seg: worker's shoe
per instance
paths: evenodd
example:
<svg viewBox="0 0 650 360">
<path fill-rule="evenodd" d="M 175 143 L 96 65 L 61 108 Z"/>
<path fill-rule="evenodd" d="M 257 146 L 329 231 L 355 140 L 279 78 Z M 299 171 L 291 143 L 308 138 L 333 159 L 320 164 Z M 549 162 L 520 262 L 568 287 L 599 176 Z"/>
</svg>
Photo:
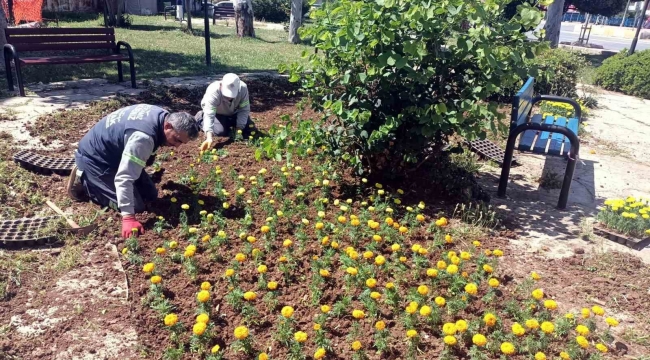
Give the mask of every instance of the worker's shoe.
<svg viewBox="0 0 650 360">
<path fill-rule="evenodd" d="M 74 165 L 69 176 L 66 188 L 69 196 L 74 200 L 80 202 L 84 202 L 88 201 L 88 197 L 81 181 L 81 177 L 78 173 L 78 169 L 76 165 Z"/>
</svg>

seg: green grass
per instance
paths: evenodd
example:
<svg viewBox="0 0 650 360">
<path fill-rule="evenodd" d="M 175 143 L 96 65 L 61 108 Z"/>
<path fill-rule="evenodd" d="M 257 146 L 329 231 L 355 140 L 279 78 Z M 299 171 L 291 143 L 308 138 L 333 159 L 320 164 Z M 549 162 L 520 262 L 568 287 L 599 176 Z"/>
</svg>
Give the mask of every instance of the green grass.
<svg viewBox="0 0 650 360">
<path fill-rule="evenodd" d="M 116 28 L 116 40 L 128 42 L 133 48 L 136 61 L 136 76 L 138 80 L 182 76 L 207 75 L 226 72 L 236 72 L 277 71 L 279 64 L 299 60 L 302 51 L 312 49 L 307 46 L 290 44 L 287 40 L 288 34 L 284 31 L 256 29 L 256 39 L 241 39 L 236 36 L 233 22 L 227 27 L 222 25 L 210 26 L 212 66 L 205 66 L 205 51 L 204 28 L 194 23 L 194 36 L 182 29 L 180 23 L 169 19 L 165 21 L 162 16 L 131 16 L 132 25 L 128 28 Z M 23 68 L 25 83 L 47 82 L 93 78 L 105 78 L 117 82 L 117 70 L 116 63 L 95 64 L 32 66 Z M 103 21 L 98 15 L 95 19 L 62 19 L 59 27 L 100 27 Z M 124 68 L 125 78 L 128 82 L 128 63 Z M 3 76 L 2 81 L 5 89 L 5 80 Z M 27 53 L 22 56 L 34 56 Z"/>
</svg>

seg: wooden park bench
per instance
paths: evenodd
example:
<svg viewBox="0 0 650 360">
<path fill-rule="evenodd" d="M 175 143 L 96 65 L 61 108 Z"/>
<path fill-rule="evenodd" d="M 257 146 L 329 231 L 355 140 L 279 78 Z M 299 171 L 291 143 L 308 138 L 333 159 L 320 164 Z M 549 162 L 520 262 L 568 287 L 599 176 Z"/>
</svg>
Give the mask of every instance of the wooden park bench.
<svg viewBox="0 0 650 360">
<path fill-rule="evenodd" d="M 235 19 L 235 11 L 233 3 L 229 1 L 221 2 L 214 5 L 213 18 L 213 25 L 215 25 L 217 19 L 231 18 Z"/>
<path fill-rule="evenodd" d="M 579 153 L 578 129 L 581 116 L 581 107 L 575 100 L 563 97 L 548 95 L 533 96 L 534 88 L 534 79 L 530 77 L 513 99 L 510 128 L 498 190 L 498 196 L 505 197 L 515 144 L 519 135 L 523 133 L 518 145 L 518 151 L 529 152 L 551 156 L 567 156 L 568 162 L 558 204 L 558 209 L 565 209 L 574 172 Z M 552 101 L 570 104 L 574 109 L 575 117 L 567 119 L 563 117 L 548 116 L 544 119 L 542 114 L 531 115 L 534 105 L 541 101 Z"/>
<path fill-rule="evenodd" d="M 164 19 L 167 20 L 168 13 L 172 18 L 176 19 L 175 18 L 176 10 L 176 6 L 172 5 L 172 3 L 170 2 L 163 2 L 163 11 Z"/>
<path fill-rule="evenodd" d="M 7 43 L 4 47 L 5 64 L 9 91 L 13 91 L 13 79 L 11 66 L 12 60 L 15 66 L 20 96 L 25 96 L 22 66 L 33 65 L 76 64 L 84 63 L 117 62 L 118 75 L 119 81 L 123 82 L 122 61 L 128 61 L 130 65 L 130 76 L 132 88 L 136 87 L 135 65 L 133 53 L 130 45 L 124 41 L 115 42 L 114 28 L 9 28 L 5 30 Z M 104 50 L 103 54 L 88 54 L 70 55 L 69 52 L 77 50 Z M 22 56 L 24 52 L 45 52 L 46 55 L 27 57 Z M 64 52 L 61 56 L 52 56 L 51 53 Z M 122 47 L 126 48 L 126 53 L 120 53 Z"/>
</svg>

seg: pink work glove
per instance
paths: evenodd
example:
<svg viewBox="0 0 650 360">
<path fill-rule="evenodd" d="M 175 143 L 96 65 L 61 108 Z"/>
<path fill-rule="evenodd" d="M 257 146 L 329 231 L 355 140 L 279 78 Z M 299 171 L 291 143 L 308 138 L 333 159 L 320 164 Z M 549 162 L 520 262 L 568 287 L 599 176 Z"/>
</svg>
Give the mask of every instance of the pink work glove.
<svg viewBox="0 0 650 360">
<path fill-rule="evenodd" d="M 144 234 L 144 230 L 142 224 L 137 221 L 134 215 L 127 215 L 123 217 L 122 226 L 122 235 L 125 239 L 130 237 L 134 233 L 133 229 L 137 230 L 136 235 Z"/>
</svg>

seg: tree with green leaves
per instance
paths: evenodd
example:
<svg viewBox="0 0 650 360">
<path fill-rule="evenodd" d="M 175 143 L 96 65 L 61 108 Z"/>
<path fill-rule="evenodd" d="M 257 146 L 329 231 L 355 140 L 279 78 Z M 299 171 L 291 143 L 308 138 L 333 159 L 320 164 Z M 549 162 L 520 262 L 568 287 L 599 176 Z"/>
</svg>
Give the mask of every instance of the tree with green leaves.
<svg viewBox="0 0 650 360">
<path fill-rule="evenodd" d="M 497 102 L 489 101 L 490 97 L 516 87 L 528 74 L 526 61 L 547 48 L 546 42 L 529 42 L 524 32 L 533 29 L 540 23 L 543 13 L 527 2 L 520 5 L 515 16 L 507 20 L 502 14 L 509 0 L 380 0 L 370 1 L 340 0 L 336 3 L 311 12 L 313 26 L 301 28 L 301 37 L 312 41 L 319 54 L 303 54 L 309 61 L 308 65 L 296 64 L 280 69 L 290 71 L 290 81 L 299 82 L 315 108 L 324 112 L 328 131 L 329 149 L 362 172 L 366 170 L 400 170 L 420 162 L 427 151 L 434 154 L 441 149 L 446 139 L 454 133 L 472 140 L 502 126 Z"/>
<path fill-rule="evenodd" d="M 576 7 L 579 11 L 589 13 L 593 15 L 600 15 L 608 17 L 618 14 L 624 10 L 628 0 L 566 0 L 567 5 L 572 5 Z"/>
</svg>

